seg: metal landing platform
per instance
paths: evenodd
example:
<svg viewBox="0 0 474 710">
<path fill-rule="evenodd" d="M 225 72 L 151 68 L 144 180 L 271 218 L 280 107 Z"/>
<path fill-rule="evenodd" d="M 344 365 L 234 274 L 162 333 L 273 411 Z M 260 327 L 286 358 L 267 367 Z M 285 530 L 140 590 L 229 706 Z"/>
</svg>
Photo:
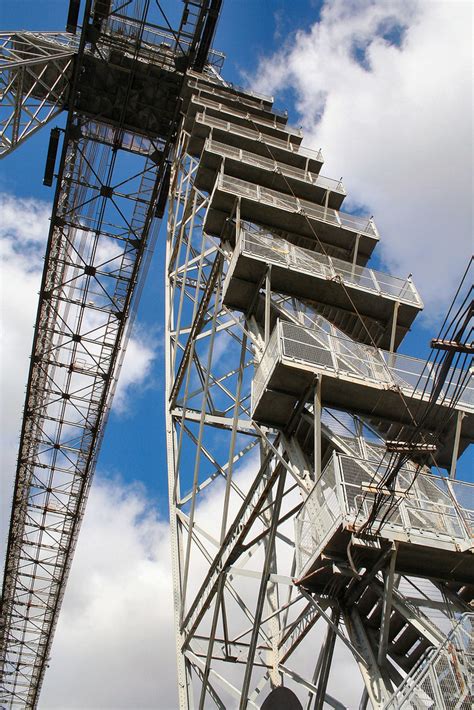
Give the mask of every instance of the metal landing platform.
<svg viewBox="0 0 474 710">
<path fill-rule="evenodd" d="M 288 117 L 287 112 L 280 111 L 272 107 L 271 103 L 246 95 L 238 95 L 231 93 L 224 86 L 212 85 L 205 85 L 191 78 L 188 82 L 187 87 L 183 92 L 183 115 L 187 113 L 191 97 L 194 96 L 200 99 L 210 100 L 219 103 L 224 104 L 232 109 L 245 110 L 249 111 L 254 116 L 266 119 L 271 118 L 283 127 L 287 125 Z"/>
<path fill-rule="evenodd" d="M 334 209 L 340 209 L 346 193 L 341 181 L 335 180 L 301 168 L 296 168 L 263 156 L 210 139 L 206 139 L 201 155 L 200 162 L 195 174 L 194 185 L 200 190 L 210 193 L 214 186 L 218 173 L 224 168 L 224 172 L 228 175 L 252 183 L 258 183 L 261 187 L 265 187 L 303 199 L 324 204 Z"/>
<path fill-rule="evenodd" d="M 276 111 L 272 108 L 274 100 L 272 96 L 240 87 L 234 84 L 224 83 L 213 78 L 209 75 L 204 76 L 203 74 L 192 70 L 187 71 L 188 81 L 183 93 L 183 98 L 184 102 L 199 90 L 211 92 L 217 97 L 227 98 L 230 100 L 247 103 L 251 107 L 259 107 L 263 110 L 278 113 L 286 119 L 286 113 Z"/>
<path fill-rule="evenodd" d="M 212 134 L 214 140 L 281 162 L 288 165 L 318 173 L 324 161 L 321 150 L 313 150 L 290 141 L 288 136 L 283 140 L 260 132 L 253 128 L 247 128 L 225 120 L 198 112 L 195 118 L 187 146 L 187 151 L 191 156 L 200 157 L 205 141 Z"/>
<path fill-rule="evenodd" d="M 396 350 L 423 305 L 416 289 L 411 280 L 397 278 L 387 274 L 359 266 L 293 245 L 285 240 L 269 234 L 254 233 L 241 229 L 223 287 L 223 303 L 233 309 L 246 312 L 255 299 L 255 289 L 262 284 L 269 265 L 271 265 L 270 283 L 273 291 L 339 308 L 380 321 L 385 328 L 383 337 L 377 345 L 386 349 L 390 349 L 394 308 L 397 308 L 394 344 Z M 362 329 L 360 340 L 372 345 L 371 336 Z"/>
<path fill-rule="evenodd" d="M 350 260 L 356 250 L 358 264 L 364 266 L 370 257 L 379 239 L 378 231 L 372 218 L 366 218 L 347 214 L 265 188 L 220 173 L 212 193 L 203 228 L 207 233 L 220 236 L 229 216 L 234 210 L 236 198 L 240 198 L 240 211 L 242 219 L 292 234 L 310 238 L 315 242 L 320 242 L 337 247 L 345 252 Z"/>
<path fill-rule="evenodd" d="M 425 362 L 416 358 L 390 353 L 340 337 L 278 320 L 260 363 L 255 371 L 252 393 L 252 417 L 260 423 L 281 428 L 287 424 L 295 406 L 317 377 L 322 377 L 322 406 L 345 409 L 372 419 L 389 419 L 401 427 L 412 424 L 414 420 L 421 423 L 423 429 L 439 432 L 441 446 L 435 456 L 440 466 L 450 465 L 453 448 L 457 410 L 464 411 L 460 437 L 460 454 L 474 438 L 474 383 L 465 388 L 454 409 L 450 408 L 450 391 L 444 391 L 442 402 L 430 404 L 428 396 L 434 381 L 433 373 L 425 370 Z"/>
<path fill-rule="evenodd" d="M 374 468 L 369 462 L 338 454 L 334 454 L 303 505 L 295 523 L 299 581 L 312 591 L 322 593 L 334 574 L 333 565 L 338 560 L 347 560 L 347 550 L 350 545 L 360 567 L 371 568 L 383 552 L 391 547 L 393 542 L 397 543 L 395 569 L 396 573 L 418 576 L 464 585 L 474 584 L 473 543 L 474 485 L 424 473 L 416 473 L 408 468 L 403 468 L 398 475 L 395 494 L 387 493 L 369 535 L 358 533 L 368 517 L 373 505 L 377 482 L 381 477 L 383 470 L 374 475 Z"/>
<path fill-rule="evenodd" d="M 300 145 L 303 137 L 301 130 L 278 122 L 270 112 L 265 115 L 254 114 L 251 108 L 246 106 L 238 107 L 232 106 L 214 99 L 209 99 L 201 95 L 200 97 L 194 95 L 189 102 L 185 119 L 183 124 L 184 130 L 191 132 L 197 113 L 227 121 L 239 126 L 257 131 L 280 140 L 288 140 L 296 146 Z"/>
</svg>

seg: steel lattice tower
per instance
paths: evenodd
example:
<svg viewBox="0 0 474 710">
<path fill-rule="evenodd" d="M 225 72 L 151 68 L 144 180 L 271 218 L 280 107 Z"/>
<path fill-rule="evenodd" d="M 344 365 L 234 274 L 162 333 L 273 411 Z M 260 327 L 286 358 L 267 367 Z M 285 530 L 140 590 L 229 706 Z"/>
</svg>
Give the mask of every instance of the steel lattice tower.
<svg viewBox="0 0 474 710">
<path fill-rule="evenodd" d="M 6 80 L 14 108 L 3 123 L 6 151 L 67 103 L 69 111 L 35 338 L 23 428 L 3 596 L 2 658 L 4 703 L 24 707 L 35 706 L 111 396 L 149 241 L 169 193 L 166 251 L 166 428 L 179 707 L 346 708 L 338 697 L 337 669 L 358 667 L 362 680 L 361 708 L 471 708 L 473 649 L 472 485 L 455 479 L 457 459 L 473 438 L 474 408 L 467 327 L 473 306 L 452 338 L 432 343 L 442 355 L 435 367 L 396 351 L 423 304 L 412 281 L 375 271 L 366 265 L 380 237 L 373 220 L 343 212 L 344 185 L 321 175 L 322 153 L 301 147 L 302 133 L 287 125 L 287 115 L 274 109 L 272 99 L 226 83 L 220 74 L 219 54 L 207 55 L 220 3 L 188 2 L 180 29 L 170 37 L 146 23 L 147 2 L 134 4 L 134 14 L 122 17 L 113 3 L 88 4 L 80 41 L 70 36 L 9 35 L 3 46 L 14 55 Z M 118 154 L 131 166 L 129 179 L 117 186 L 113 171 Z M 110 65 L 130 74 L 128 94 L 119 90 L 119 74 L 110 78 Z M 100 257 L 104 239 L 122 247 L 112 261 Z"/>
<path fill-rule="evenodd" d="M 302 133 L 287 125 L 286 116 L 272 109 L 272 99 L 226 85 L 223 81 L 191 76 L 179 145 L 173 168 L 167 244 L 167 310 L 168 456 L 181 707 L 205 707 L 208 699 L 219 706 L 260 707 L 271 688 L 283 685 L 309 707 L 344 707 L 328 688 L 334 653 L 359 666 L 365 685 L 360 707 L 417 707 L 424 700 L 428 707 L 469 707 L 469 670 L 472 663 L 472 616 L 468 614 L 474 582 L 471 560 L 472 485 L 454 480 L 457 457 L 472 438 L 473 389 L 468 369 L 448 373 L 442 388 L 435 369 L 395 351 L 423 304 L 413 283 L 365 267 L 379 238 L 374 220 L 341 212 L 345 191 L 342 182 L 321 176 L 322 154 L 301 147 Z M 431 463 L 452 469 L 450 479 L 432 475 Z M 273 707 L 290 707 L 290 696 L 283 696 Z"/>
</svg>

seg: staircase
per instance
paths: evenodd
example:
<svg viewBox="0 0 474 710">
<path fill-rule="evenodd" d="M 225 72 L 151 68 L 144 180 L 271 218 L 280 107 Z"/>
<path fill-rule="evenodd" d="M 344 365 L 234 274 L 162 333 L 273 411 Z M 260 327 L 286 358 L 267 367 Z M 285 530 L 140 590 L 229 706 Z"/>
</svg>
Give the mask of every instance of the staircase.
<svg viewBox="0 0 474 710">
<path fill-rule="evenodd" d="M 430 649 L 413 667 L 390 700 L 384 705 L 384 710 L 405 710 L 422 708 L 437 710 L 471 710 L 473 703 L 474 639 L 473 631 L 474 613 L 467 613 L 462 616 L 457 624 L 446 638 L 442 645 L 435 649 Z"/>
</svg>

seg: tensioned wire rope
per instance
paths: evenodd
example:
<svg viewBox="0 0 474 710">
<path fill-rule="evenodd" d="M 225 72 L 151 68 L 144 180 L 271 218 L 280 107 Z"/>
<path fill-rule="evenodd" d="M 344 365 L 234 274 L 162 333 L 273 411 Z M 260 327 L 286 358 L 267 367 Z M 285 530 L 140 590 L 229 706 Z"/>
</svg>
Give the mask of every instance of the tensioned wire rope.
<svg viewBox="0 0 474 710">
<path fill-rule="evenodd" d="M 448 418 L 452 418 L 453 412 L 469 382 L 471 375 L 469 368 L 464 367 L 470 357 L 469 353 L 458 353 L 453 363 L 448 361 L 449 372 L 452 373 L 447 385 L 445 380 L 440 383 L 438 378 L 434 385 L 438 387 L 444 387 L 445 391 L 441 401 L 445 400 L 450 389 L 453 385 L 453 374 L 459 372 L 458 379 L 454 386 L 454 395 L 450 397 L 448 407 L 451 411 Z M 469 293 L 458 310 L 458 318 L 454 317 L 443 334 L 443 329 L 440 330 L 439 337 L 446 340 L 450 330 L 456 330 L 461 319 L 466 316 L 466 323 L 472 316 L 472 303 L 459 315 L 469 296 Z M 406 464 L 410 460 L 409 455 L 403 455 L 398 460 L 391 471 L 388 467 L 382 484 L 387 487 L 392 483 L 396 475 Z M 393 498 L 379 523 L 379 530 L 389 515 L 399 507 L 401 501 Z M 457 292 L 453 299 L 450 310 L 451 311 L 471 265 L 472 259 L 467 268 Z M 377 510 L 374 504 L 374 509 L 363 527 L 369 529 L 371 523 L 374 523 Z M 449 353 L 445 352 L 437 369 L 437 379 L 439 374 L 449 357 Z M 416 476 L 414 477 L 404 494 L 408 494 L 415 482 Z M 434 396 L 430 404 L 431 409 L 439 400 Z M 384 501 L 379 500 L 379 510 Z M 462 357 L 461 368 L 457 368 Z M 469 335 L 473 332 L 471 327 Z"/>
<path fill-rule="evenodd" d="M 421 428 L 398 386 L 396 390 L 414 426 L 410 439 L 408 443 L 412 443 L 415 436 L 420 436 L 423 443 L 427 443 L 424 432 Z M 344 282 L 340 278 L 339 282 L 353 309 L 374 348 L 378 351 L 378 348 L 363 318 L 359 312 Z M 259 136 L 263 136 L 260 140 L 264 145 L 270 157 L 276 165 L 279 165 L 269 144 L 265 141 L 264 136 L 259 129 L 258 123 L 253 119 L 248 110 L 245 113 L 245 117 L 253 126 Z M 330 263 L 330 257 L 323 242 L 322 242 L 304 210 L 301 213 L 306 220 L 309 228 L 320 248 L 322 253 L 328 258 Z M 432 356 L 432 351 L 425 363 L 423 368 L 413 389 L 416 391 L 419 384 L 423 377 Z M 296 202 L 297 198 L 292 187 L 285 175 L 280 170 L 280 174 L 286 184 L 289 191 Z M 430 378 L 426 377 L 425 382 L 417 408 L 418 412 L 426 393 L 427 388 Z M 393 453 L 389 459 L 388 465 L 383 479 L 386 479 L 388 467 L 392 465 L 395 469 L 393 478 L 397 473 L 399 469 L 396 463 L 392 463 L 394 458 Z M 451 399 L 448 409 L 453 410 L 458 400 L 462 393 L 462 390 L 457 396 Z M 372 478 L 372 483 L 374 483 L 382 463 L 381 461 L 374 471 Z M 386 369 L 391 378 L 393 378 L 390 368 L 383 358 L 379 358 Z M 434 465 L 439 471 L 439 467 L 433 454 L 430 450 L 429 456 L 432 460 Z M 372 410 L 374 412 L 383 394 L 382 392 Z M 243 105 L 243 99 L 235 94 L 234 98 Z M 440 434 L 439 427 L 435 427 L 435 437 Z M 377 488 L 385 487 L 382 482 L 377 482 Z M 414 478 L 416 477 L 423 466 L 423 464 L 419 466 Z M 447 387 L 441 402 L 442 403 L 446 400 Z M 431 410 L 435 403 L 430 401 L 429 408 Z M 443 418 L 444 426 L 446 421 L 446 415 L 444 412 Z M 227 87 L 226 82 L 219 77 L 225 86 Z M 438 357 L 438 351 L 435 356 L 435 364 Z M 449 310 L 448 315 L 452 309 L 454 300 Z M 455 374 L 453 369 L 451 377 Z M 423 419 L 426 419 L 426 413 Z M 443 324 L 446 322 L 447 316 Z M 436 387 L 436 379 L 434 385 Z M 452 417 L 452 413 L 448 416 Z M 463 278 L 464 281 L 466 273 Z"/>
</svg>

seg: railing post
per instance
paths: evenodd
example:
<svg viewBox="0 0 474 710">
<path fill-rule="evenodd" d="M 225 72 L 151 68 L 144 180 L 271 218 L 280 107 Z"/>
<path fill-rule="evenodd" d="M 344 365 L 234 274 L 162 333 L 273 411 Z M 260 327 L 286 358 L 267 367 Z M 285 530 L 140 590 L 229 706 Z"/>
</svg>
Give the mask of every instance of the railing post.
<svg viewBox="0 0 474 710">
<path fill-rule="evenodd" d="M 380 629 L 379 644 L 377 660 L 379 666 L 383 666 L 386 660 L 386 656 L 388 644 L 389 629 L 392 606 L 392 601 L 394 581 L 396 557 L 398 550 L 398 543 L 395 542 L 391 555 L 389 569 L 384 575 L 384 592 L 382 614 Z"/>
<path fill-rule="evenodd" d="M 321 473 L 321 424 L 322 402 L 321 398 L 322 382 L 322 376 L 318 376 L 315 383 L 314 400 L 314 457 L 315 479 L 317 481 L 319 480 Z"/>
<path fill-rule="evenodd" d="M 271 298 L 271 273 L 272 267 L 270 263 L 267 268 L 266 272 L 265 281 L 265 311 L 264 330 L 264 334 L 265 346 L 268 344 L 270 336 L 270 320 Z"/>
<path fill-rule="evenodd" d="M 379 284 L 374 272 L 373 269 L 369 269 L 369 271 L 373 284 L 374 282 L 375 290 L 381 295 L 382 291 Z M 353 267 L 353 273 L 354 271 L 354 265 Z"/>
<path fill-rule="evenodd" d="M 354 248 L 354 250 L 352 262 L 352 269 L 351 276 L 354 277 L 355 269 L 355 267 L 357 263 L 359 244 L 361 234 L 357 232 Z"/>
<path fill-rule="evenodd" d="M 330 193 L 329 189 L 326 190 L 326 191 L 324 203 L 324 219 L 326 222 L 327 215 L 328 205 Z"/>
<path fill-rule="evenodd" d="M 465 412 L 458 410 L 457 414 L 455 434 L 453 448 L 449 478 L 455 479 L 456 475 L 457 462 L 458 456 L 462 424 L 465 414 Z"/>
<path fill-rule="evenodd" d="M 470 545 L 472 544 L 472 535 L 473 533 L 472 528 L 464 512 L 463 508 L 458 501 L 455 492 L 453 488 L 453 481 L 449 479 L 446 479 L 446 486 L 452 501 L 453 506 L 455 510 L 466 538 L 467 543 Z"/>
<path fill-rule="evenodd" d="M 399 301 L 395 301 L 394 303 L 392 323 L 391 330 L 390 344 L 389 348 L 390 356 L 390 366 L 393 362 L 393 355 L 395 348 L 396 337 L 396 333 L 398 318 L 398 314 L 400 303 Z"/>
<path fill-rule="evenodd" d="M 235 211 L 236 209 L 236 240 L 237 242 L 240 238 L 241 230 L 241 198 L 240 195 L 237 199 L 236 206 Z"/>
<path fill-rule="evenodd" d="M 344 476 L 341 461 L 342 456 L 338 455 L 334 450 L 333 455 L 333 466 L 335 483 L 336 495 L 338 502 L 340 511 L 344 518 L 346 518 L 349 512 L 346 497 Z"/>
</svg>

